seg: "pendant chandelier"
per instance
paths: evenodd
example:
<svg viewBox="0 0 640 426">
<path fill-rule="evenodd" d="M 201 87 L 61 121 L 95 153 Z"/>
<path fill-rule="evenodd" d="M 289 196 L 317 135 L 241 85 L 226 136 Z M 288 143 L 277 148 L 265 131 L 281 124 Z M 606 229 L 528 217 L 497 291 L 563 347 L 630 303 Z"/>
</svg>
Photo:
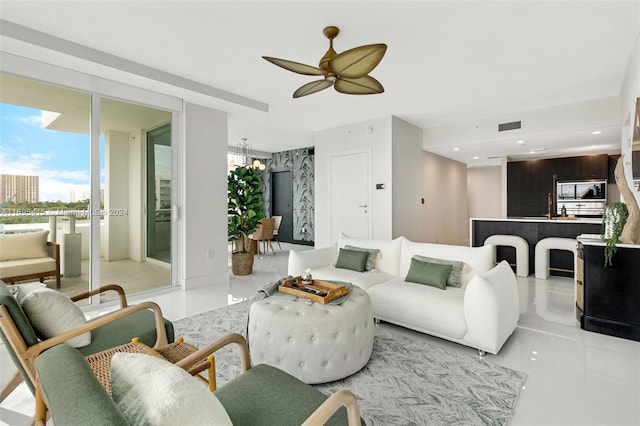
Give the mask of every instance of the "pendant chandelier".
<svg viewBox="0 0 640 426">
<path fill-rule="evenodd" d="M 254 155 L 251 144 L 247 143 L 247 138 L 242 138 L 242 142 L 237 145 L 236 150 L 232 160 L 228 163 L 229 169 L 233 169 L 237 167 L 241 167 L 258 169 L 262 171 L 266 169 L 266 165 L 259 160 Z"/>
</svg>

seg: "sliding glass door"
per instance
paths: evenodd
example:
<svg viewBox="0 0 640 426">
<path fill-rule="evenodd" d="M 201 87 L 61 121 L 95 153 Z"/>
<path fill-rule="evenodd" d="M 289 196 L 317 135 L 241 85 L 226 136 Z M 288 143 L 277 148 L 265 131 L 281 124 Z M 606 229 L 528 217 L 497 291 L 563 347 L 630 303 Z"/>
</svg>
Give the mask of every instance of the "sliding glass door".
<svg viewBox="0 0 640 426">
<path fill-rule="evenodd" d="M 0 171 L 3 190 L 0 194 L 0 232 L 27 232 L 39 229 L 49 230 L 49 240 L 60 243 L 62 277 L 60 291 L 71 294 L 112 283 L 121 285 L 130 293 L 171 285 L 171 128 L 172 112 L 7 75 L 0 74 L 0 112 L 2 121 L 0 135 Z M 4 182 L 13 182 L 13 186 L 5 188 Z"/>
</svg>

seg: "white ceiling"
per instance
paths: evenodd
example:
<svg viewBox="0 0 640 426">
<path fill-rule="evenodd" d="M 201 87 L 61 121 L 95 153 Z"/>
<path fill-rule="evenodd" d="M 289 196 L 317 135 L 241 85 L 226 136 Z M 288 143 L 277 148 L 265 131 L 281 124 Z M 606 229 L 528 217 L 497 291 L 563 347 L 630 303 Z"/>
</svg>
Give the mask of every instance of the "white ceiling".
<svg viewBox="0 0 640 426">
<path fill-rule="evenodd" d="M 531 148 L 544 148 L 534 156 L 576 155 L 594 150 L 609 151 L 620 147 L 620 120 L 618 96 L 640 28 L 640 1 L 389 1 L 379 2 L 255 1 L 19 1 L 1 0 L 0 9 L 2 19 L 269 105 L 267 113 L 235 104 L 228 107 L 230 146 L 246 136 L 257 150 L 278 151 L 313 145 L 313 131 L 393 115 L 425 129 L 424 149 L 473 165 L 498 164 L 487 157 L 502 156 L 525 158 Z M 389 46 L 385 58 L 371 74 L 385 86 L 385 94 L 353 97 L 329 89 L 297 100 L 291 97 L 294 90 L 315 77 L 296 75 L 262 60 L 262 54 L 315 65 L 329 46 L 321 30 L 329 24 L 341 28 L 333 47 L 339 52 L 363 44 L 384 42 Z M 0 39 L 2 50 L 20 54 L 30 51 L 23 44 L 5 36 Z M 498 134 L 497 123 L 522 120 L 522 129 Z M 602 130 L 602 134 L 594 136 L 592 130 Z"/>
</svg>

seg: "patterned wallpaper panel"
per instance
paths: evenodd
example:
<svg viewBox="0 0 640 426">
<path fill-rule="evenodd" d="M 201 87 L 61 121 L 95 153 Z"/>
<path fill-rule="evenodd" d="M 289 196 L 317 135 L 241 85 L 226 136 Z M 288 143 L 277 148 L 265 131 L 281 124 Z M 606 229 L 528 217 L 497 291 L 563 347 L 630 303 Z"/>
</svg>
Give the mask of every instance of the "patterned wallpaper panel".
<svg viewBox="0 0 640 426">
<path fill-rule="evenodd" d="M 281 171 L 285 169 L 292 171 L 293 186 L 293 238 L 299 241 L 314 242 L 314 157 L 312 148 L 303 148 L 295 150 L 273 153 L 271 159 L 265 159 L 264 162 L 267 168 L 264 172 L 263 199 L 263 207 L 265 216 L 271 216 L 271 170 Z"/>
</svg>

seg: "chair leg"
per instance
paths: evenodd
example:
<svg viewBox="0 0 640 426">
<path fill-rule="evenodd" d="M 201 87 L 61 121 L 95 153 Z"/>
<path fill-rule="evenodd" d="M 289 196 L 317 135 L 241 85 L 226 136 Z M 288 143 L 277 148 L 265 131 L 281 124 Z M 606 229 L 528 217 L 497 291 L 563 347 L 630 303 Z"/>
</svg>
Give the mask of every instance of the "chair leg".
<svg viewBox="0 0 640 426">
<path fill-rule="evenodd" d="M 23 379 L 22 375 L 17 371 L 11 378 L 8 382 L 0 391 L 0 402 L 4 401 L 17 387 L 21 382 L 22 384 Z"/>
<path fill-rule="evenodd" d="M 276 240 L 278 244 L 280 250 L 282 250 L 279 240 L 279 239 L 276 235 Z"/>
<path fill-rule="evenodd" d="M 275 253 L 271 240 L 266 240 L 266 242 L 268 242 L 269 247 L 270 247 L 273 254 L 275 257 Z"/>
</svg>

